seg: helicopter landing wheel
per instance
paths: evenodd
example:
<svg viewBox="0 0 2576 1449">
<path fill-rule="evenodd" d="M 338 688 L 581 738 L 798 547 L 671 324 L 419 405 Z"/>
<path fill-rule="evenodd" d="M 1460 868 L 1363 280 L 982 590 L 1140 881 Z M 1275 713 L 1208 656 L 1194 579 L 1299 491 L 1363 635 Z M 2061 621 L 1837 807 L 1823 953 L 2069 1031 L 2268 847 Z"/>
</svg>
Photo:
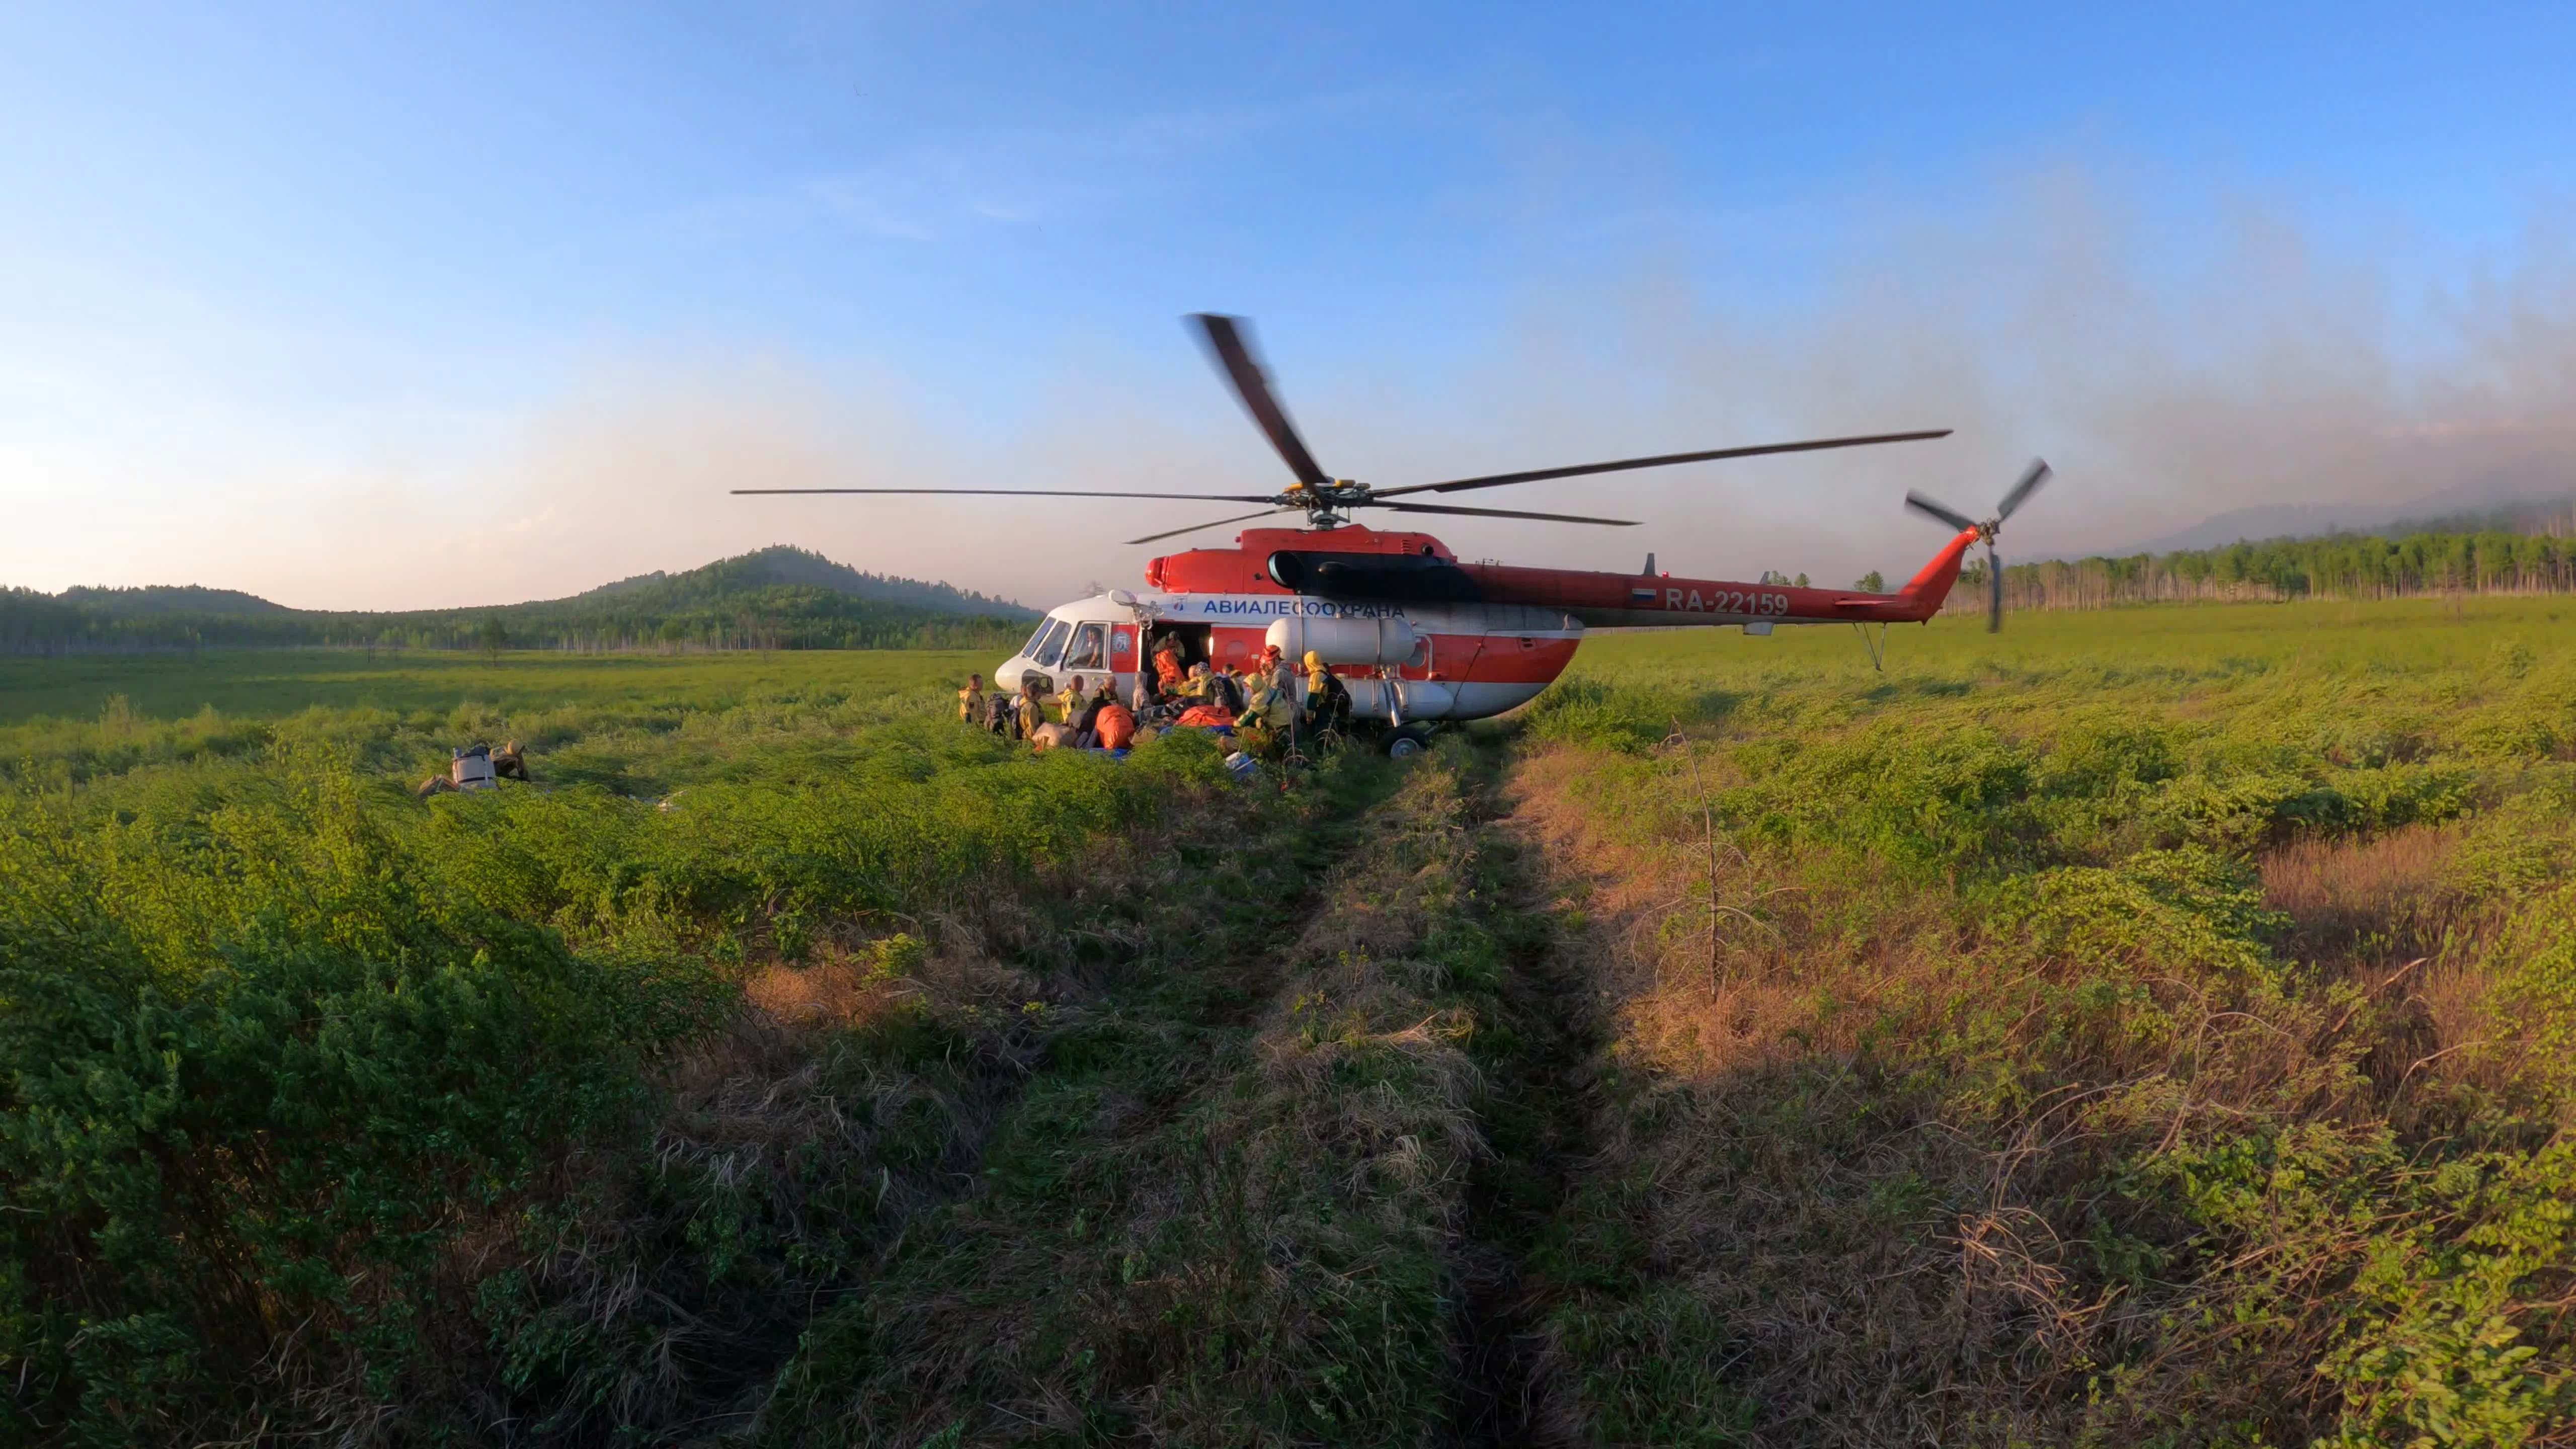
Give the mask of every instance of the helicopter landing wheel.
<svg viewBox="0 0 2576 1449">
<path fill-rule="evenodd" d="M 1418 755 L 1426 749 L 1431 730 L 1420 726 L 1409 725 L 1396 730 L 1388 739 L 1385 746 L 1389 758 L 1404 759 Z"/>
</svg>

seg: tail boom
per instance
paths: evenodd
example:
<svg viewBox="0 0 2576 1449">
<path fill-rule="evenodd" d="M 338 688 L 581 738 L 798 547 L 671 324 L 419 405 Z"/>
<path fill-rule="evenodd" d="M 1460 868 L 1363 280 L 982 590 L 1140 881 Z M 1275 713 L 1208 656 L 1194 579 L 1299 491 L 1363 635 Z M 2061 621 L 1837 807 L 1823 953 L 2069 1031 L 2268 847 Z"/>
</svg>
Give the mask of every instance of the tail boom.
<svg viewBox="0 0 2576 1449">
<path fill-rule="evenodd" d="M 1744 625 L 1754 623 L 1923 622 L 1937 613 L 1957 580 L 1966 550 L 1980 537 L 1973 528 L 1956 535 L 1896 593 L 1888 594 L 1723 580 L 1676 578 L 1668 574 L 1634 575 L 1483 564 L 1459 565 L 1484 602 L 1524 604 L 1563 611 L 1592 628 Z"/>
</svg>

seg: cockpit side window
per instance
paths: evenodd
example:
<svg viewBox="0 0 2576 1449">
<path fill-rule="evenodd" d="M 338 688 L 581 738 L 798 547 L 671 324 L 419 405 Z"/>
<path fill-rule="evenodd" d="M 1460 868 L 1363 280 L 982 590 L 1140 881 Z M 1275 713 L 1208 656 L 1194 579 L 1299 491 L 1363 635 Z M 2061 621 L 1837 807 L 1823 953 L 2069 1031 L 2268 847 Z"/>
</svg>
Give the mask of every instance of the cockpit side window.
<svg viewBox="0 0 2576 1449">
<path fill-rule="evenodd" d="M 1106 669 L 1105 625 L 1098 623 L 1087 623 L 1079 626 L 1065 655 L 1064 666 L 1069 669 Z"/>
<path fill-rule="evenodd" d="M 1071 628 L 1069 622 L 1059 619 L 1049 619 L 1029 657 L 1040 669 L 1052 669 L 1057 665 L 1063 643 Z"/>
</svg>

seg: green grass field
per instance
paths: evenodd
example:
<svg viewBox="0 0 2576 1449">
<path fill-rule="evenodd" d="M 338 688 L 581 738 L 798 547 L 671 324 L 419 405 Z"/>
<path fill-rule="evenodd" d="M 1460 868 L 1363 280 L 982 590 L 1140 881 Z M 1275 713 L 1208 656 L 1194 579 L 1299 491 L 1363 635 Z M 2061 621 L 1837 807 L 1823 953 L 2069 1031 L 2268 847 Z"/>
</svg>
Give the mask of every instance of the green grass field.
<svg viewBox="0 0 2576 1449">
<path fill-rule="evenodd" d="M 1942 614 L 1926 625 L 1889 627 L 1885 668 L 1892 674 L 1978 669 L 2056 671 L 2085 664 L 2123 674 L 2174 669 L 2198 675 L 2259 664 L 2334 670 L 2402 671 L 2480 662 L 2501 649 L 2564 650 L 2576 636 L 2576 598 L 2486 596 L 2447 601 L 2323 602 L 2200 605 L 2013 614 L 2002 634 L 1986 634 L 1982 615 Z M 1785 677 L 1792 674 L 1832 678 L 1871 671 L 1864 647 L 1850 626 L 1811 626 L 1754 639 L 1730 630 L 1622 631 L 1593 636 L 1578 654 L 1578 674 L 1614 682 Z"/>
<path fill-rule="evenodd" d="M 508 650 L 495 658 L 456 652 L 299 649 L 210 651 L 195 655 L 0 657 L 0 726 L 42 718 L 94 720 L 113 698 L 124 697 L 138 714 L 165 719 L 186 718 L 207 709 L 242 719 L 275 719 L 313 708 L 443 712 L 471 702 L 505 711 L 582 706 L 672 704 L 705 709 L 758 698 L 912 690 L 925 682 L 994 666 L 988 651 L 778 651 L 765 653 L 576 655 Z"/>
<path fill-rule="evenodd" d="M 791 651 L 653 656 L 505 652 L 496 659 L 461 652 L 305 649 L 54 658 L 0 657 L 0 726 L 40 720 L 92 722 L 118 697 L 138 716 L 179 721 L 207 709 L 242 720 L 274 720 L 312 709 L 442 714 L 470 704 L 505 713 L 593 706 L 720 708 L 757 699 L 907 693 L 995 665 L 983 651 Z M 2576 631 L 2576 601 L 2486 596 L 2447 602 L 2261 604 L 2024 614 L 2001 636 L 1986 635 L 1978 621 L 1957 614 L 1889 631 L 1887 665 L 1896 674 L 1967 667 L 2056 669 L 2082 660 L 2117 670 L 2223 670 L 2258 661 L 2385 670 L 2446 663 L 2516 646 L 2546 650 Z M 1789 673 L 1831 678 L 1869 671 L 1864 647 L 1848 628 L 1814 627 L 1753 639 L 1725 630 L 1625 631 L 1595 635 L 1581 649 L 1576 675 L 1609 681 L 1760 678 Z"/>
<path fill-rule="evenodd" d="M 1334 760 L 1288 791 L 1235 786 L 1196 738 L 1154 742 L 1127 761 L 1025 754 L 947 721 L 953 677 L 992 660 L 941 653 L 380 658 L 317 652 L 0 664 L 0 1385 L 0 1432 L 16 1443 L 194 1443 L 293 1433 L 353 1443 L 1226 1444 L 2534 1443 L 2576 1428 L 2576 607 L 2494 599 L 2047 612 L 1891 631 L 1882 673 L 1847 630 L 1610 634 L 1520 718 L 1454 732 L 1418 761 Z M 458 742 L 527 742 L 540 787 L 418 802 L 408 789 Z"/>
<path fill-rule="evenodd" d="M 2576 1081 L 2564 1064 L 2576 1019 L 2576 644 L 2554 599 L 2153 609 L 2017 616 L 2000 639 L 1959 617 L 1893 635 L 1883 675 L 1844 637 L 1596 640 L 1525 722 L 1525 799 L 1585 925 L 1562 944 L 1604 990 L 1584 1179 L 1557 1200 L 1534 1244 L 1554 1265 L 1542 1334 L 1569 1390 L 1556 1406 L 1602 1442 L 2520 1443 L 2567 1433 L 2576 1387 L 2568 1293 L 2576 1272 Z"/>
<path fill-rule="evenodd" d="M 757 774 L 790 758 L 843 759 L 849 732 L 865 724 L 937 713 L 967 671 L 990 669 L 993 660 L 958 651 L 806 651 L 654 656 L 384 654 L 371 661 L 362 651 L 277 650 L 204 655 L 0 661 L 0 779 L 43 788 L 117 779 L 142 768 L 242 758 L 297 740 L 343 752 L 366 774 L 398 773 L 415 781 L 443 769 L 450 748 L 515 739 L 547 755 L 550 781 L 656 795 L 717 774 Z"/>
</svg>

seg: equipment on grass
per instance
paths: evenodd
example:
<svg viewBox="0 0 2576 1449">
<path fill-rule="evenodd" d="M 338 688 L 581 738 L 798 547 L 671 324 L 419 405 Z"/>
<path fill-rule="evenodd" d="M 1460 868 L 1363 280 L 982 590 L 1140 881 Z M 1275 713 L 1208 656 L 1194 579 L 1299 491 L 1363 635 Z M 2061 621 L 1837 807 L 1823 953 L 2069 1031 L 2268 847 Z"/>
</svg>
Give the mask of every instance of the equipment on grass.
<svg viewBox="0 0 2576 1449">
<path fill-rule="evenodd" d="M 1110 673 L 1123 693 L 1155 677 L 1154 654 L 1177 647 L 1182 664 L 1257 670 L 1265 658 L 1317 656 L 1349 689 L 1353 725 L 1374 725 L 1392 753 L 1412 753 L 1439 724 L 1496 715 L 1531 700 L 1565 669 L 1588 628 L 1718 625 L 1765 637 L 1779 624 L 1879 624 L 1878 642 L 1861 633 L 1877 663 L 1888 623 L 1926 621 L 1943 607 L 1971 544 L 1987 546 L 1991 627 L 2001 614 L 1997 528 L 2048 476 L 2036 462 L 1986 523 L 1975 523 L 1916 493 L 1907 502 L 1959 531 L 1895 594 L 1671 577 L 1648 562 L 1638 575 L 1465 562 L 1429 534 L 1378 530 L 1351 521 L 1357 511 L 1512 518 L 1606 526 L 1636 526 L 1633 520 L 1414 501 L 1419 497 L 1680 464 L 1939 439 L 1950 429 L 1865 434 L 1674 453 L 1382 488 L 1328 474 L 1317 463 L 1277 398 L 1241 318 L 1199 313 L 1191 318 L 1211 358 L 1294 478 L 1278 493 L 1231 495 L 983 488 L 747 488 L 739 494 L 950 494 L 1154 499 L 1259 505 L 1253 513 L 1146 534 L 1135 545 L 1285 512 L 1303 515 L 1304 528 L 1245 528 L 1230 549 L 1191 549 L 1147 561 L 1144 591 L 1115 590 L 1052 609 L 1022 648 L 992 673 L 997 688 L 1012 688 L 1022 676 L 1060 671 Z"/>
<path fill-rule="evenodd" d="M 420 798 L 451 791 L 474 792 L 498 790 L 501 778 L 532 782 L 521 747 L 513 739 L 497 751 L 484 742 L 460 749 L 452 749 L 449 773 L 445 776 L 430 776 L 414 792 Z"/>
</svg>

